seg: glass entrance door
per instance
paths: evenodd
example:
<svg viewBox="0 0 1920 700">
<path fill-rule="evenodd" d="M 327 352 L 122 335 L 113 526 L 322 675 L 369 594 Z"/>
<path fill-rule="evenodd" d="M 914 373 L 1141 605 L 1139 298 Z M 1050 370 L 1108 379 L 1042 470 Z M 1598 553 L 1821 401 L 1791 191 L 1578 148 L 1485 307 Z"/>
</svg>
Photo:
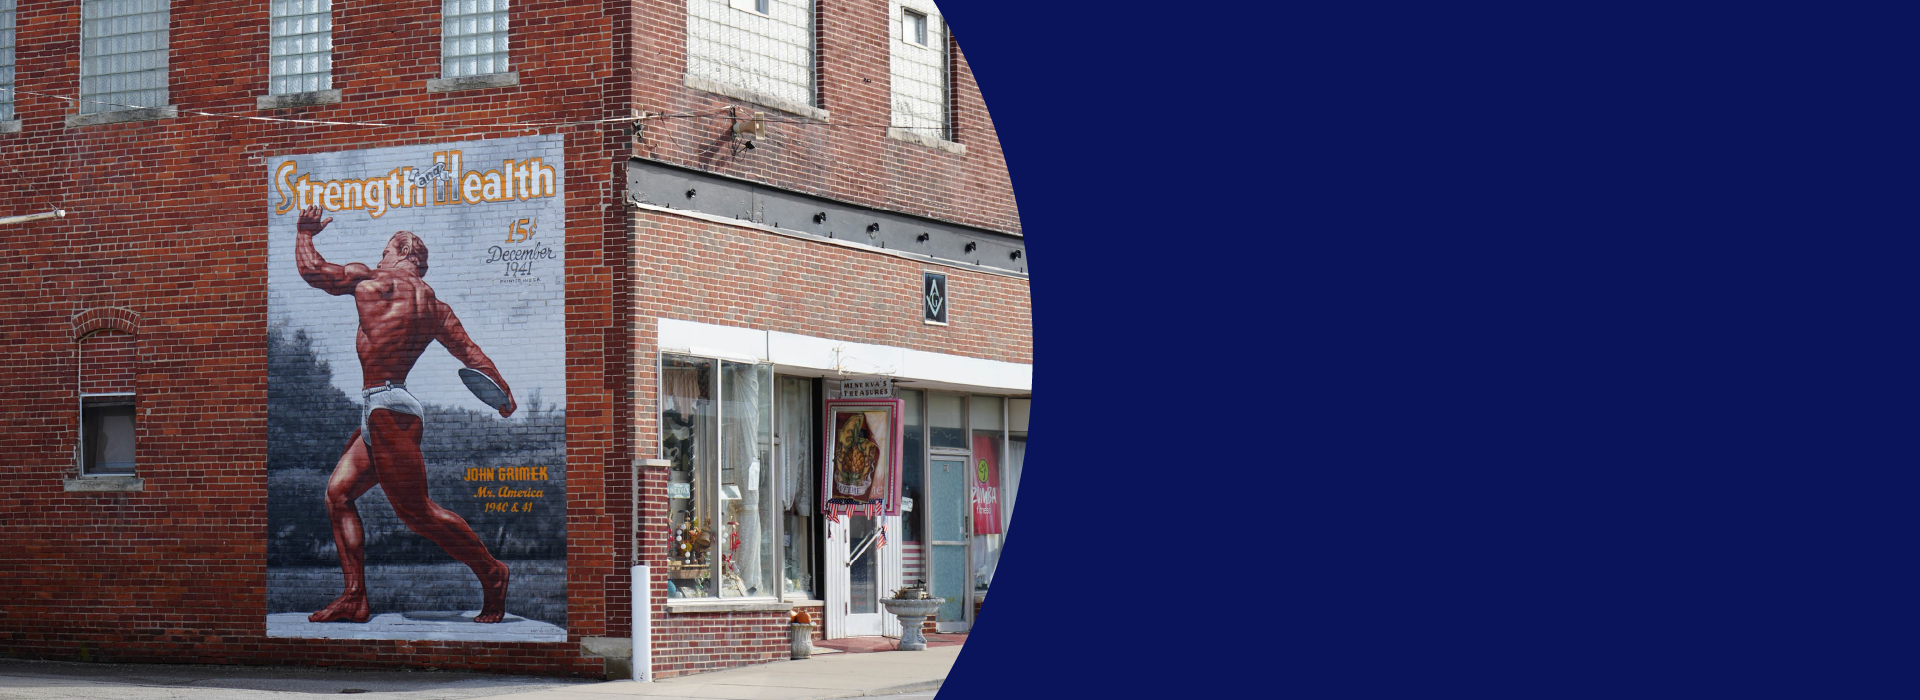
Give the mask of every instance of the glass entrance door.
<svg viewBox="0 0 1920 700">
<path fill-rule="evenodd" d="M 883 634 L 883 612 L 877 602 L 881 596 L 879 547 L 874 518 L 853 515 L 848 517 L 848 539 L 851 555 L 848 565 L 846 600 L 846 635 L 851 636 L 878 636 Z"/>
<path fill-rule="evenodd" d="M 929 586 L 931 595 L 946 599 L 935 615 L 936 629 L 941 632 L 959 632 L 968 629 L 969 559 L 968 525 L 969 503 L 968 460 L 963 456 L 933 455 L 929 461 L 928 507 L 929 533 Z"/>
</svg>

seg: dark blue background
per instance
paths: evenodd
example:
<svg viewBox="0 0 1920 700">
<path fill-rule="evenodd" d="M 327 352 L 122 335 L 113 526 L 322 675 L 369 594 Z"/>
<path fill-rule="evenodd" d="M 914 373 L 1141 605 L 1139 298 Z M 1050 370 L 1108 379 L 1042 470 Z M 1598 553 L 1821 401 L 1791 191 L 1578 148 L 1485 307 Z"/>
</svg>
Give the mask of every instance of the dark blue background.
<svg viewBox="0 0 1920 700">
<path fill-rule="evenodd" d="M 942 5 L 983 89 L 1006 151 L 1032 253 L 1038 401 L 1021 499 L 992 597 L 941 697 L 1915 697 L 1916 561 L 1915 261 L 1914 17 L 1852 10 L 1747 4 L 1454 5 L 1096 4 L 950 0 Z"/>
</svg>

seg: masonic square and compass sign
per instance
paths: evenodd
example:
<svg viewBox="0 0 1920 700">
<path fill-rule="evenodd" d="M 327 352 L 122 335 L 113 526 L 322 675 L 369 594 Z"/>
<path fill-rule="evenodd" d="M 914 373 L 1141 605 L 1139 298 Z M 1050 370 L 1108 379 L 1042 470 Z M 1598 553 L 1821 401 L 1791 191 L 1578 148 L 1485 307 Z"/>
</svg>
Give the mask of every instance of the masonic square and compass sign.
<svg viewBox="0 0 1920 700">
<path fill-rule="evenodd" d="M 946 325 L 947 315 L 949 304 L 947 277 L 944 273 L 925 272 L 923 301 L 924 323 Z"/>
</svg>

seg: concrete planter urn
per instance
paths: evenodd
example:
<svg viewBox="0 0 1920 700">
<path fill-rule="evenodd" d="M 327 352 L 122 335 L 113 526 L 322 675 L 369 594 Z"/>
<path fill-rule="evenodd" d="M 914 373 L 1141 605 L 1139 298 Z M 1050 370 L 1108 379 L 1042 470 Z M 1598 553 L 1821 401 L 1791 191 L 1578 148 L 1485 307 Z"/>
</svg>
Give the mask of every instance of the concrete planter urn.
<svg viewBox="0 0 1920 700">
<path fill-rule="evenodd" d="M 811 635 L 814 625 L 807 623 L 790 623 L 791 660 L 810 659 L 811 650 Z"/>
<path fill-rule="evenodd" d="M 889 613 L 897 616 L 902 628 L 902 636 L 895 650 L 908 651 L 926 650 L 928 643 L 921 630 L 923 620 L 936 611 L 946 599 L 936 598 L 897 598 L 883 599 L 879 601 Z"/>
</svg>

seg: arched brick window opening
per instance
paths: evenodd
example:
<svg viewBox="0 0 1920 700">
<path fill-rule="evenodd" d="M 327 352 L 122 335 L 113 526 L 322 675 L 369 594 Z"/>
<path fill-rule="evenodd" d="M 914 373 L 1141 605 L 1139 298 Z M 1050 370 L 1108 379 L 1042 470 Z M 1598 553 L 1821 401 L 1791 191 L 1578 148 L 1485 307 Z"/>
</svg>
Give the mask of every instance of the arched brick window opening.
<svg viewBox="0 0 1920 700">
<path fill-rule="evenodd" d="M 88 333 L 79 339 L 80 460 L 83 475 L 131 475 L 135 472 L 136 386 L 137 336 L 112 324 L 102 324 L 108 326 Z"/>
</svg>

